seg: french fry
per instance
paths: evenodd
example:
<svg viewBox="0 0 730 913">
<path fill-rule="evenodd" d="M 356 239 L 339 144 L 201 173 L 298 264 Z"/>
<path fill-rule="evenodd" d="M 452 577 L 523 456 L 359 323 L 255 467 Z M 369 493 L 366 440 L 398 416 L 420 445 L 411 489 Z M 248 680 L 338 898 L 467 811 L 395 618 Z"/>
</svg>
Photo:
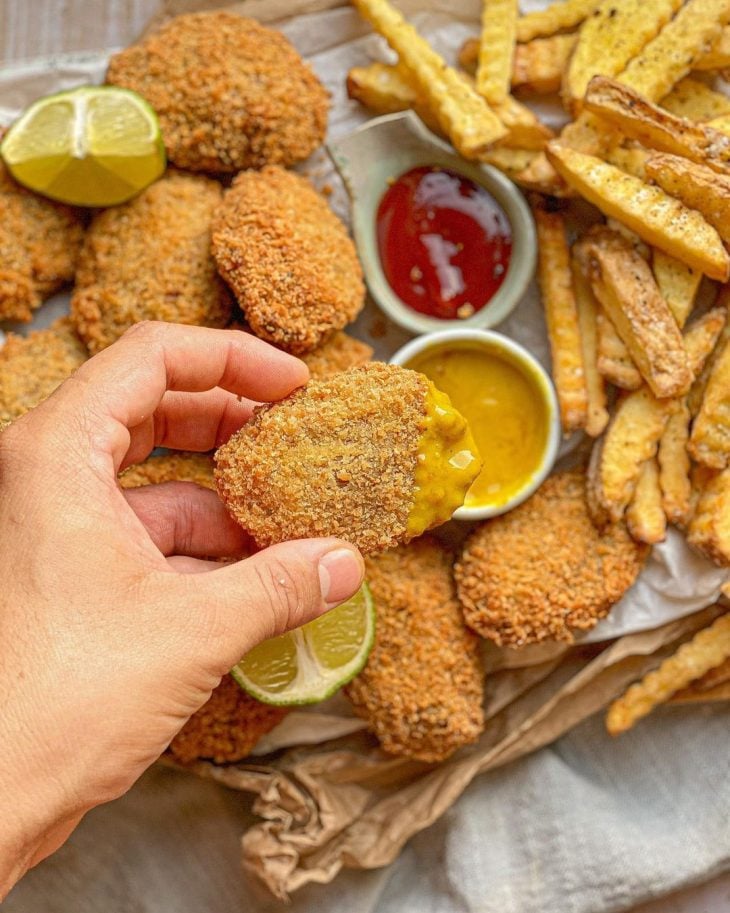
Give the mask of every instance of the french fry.
<svg viewBox="0 0 730 913">
<path fill-rule="evenodd" d="M 722 115 L 706 122 L 706 126 L 718 132 L 726 135 L 730 135 L 730 115 Z"/>
<path fill-rule="evenodd" d="M 659 668 L 647 674 L 642 681 L 631 686 L 620 698 L 613 702 L 609 708 L 606 720 L 607 729 L 611 735 L 617 735 L 630 729 L 636 722 L 650 713 L 654 708 L 668 700 L 671 696 L 725 661 L 730 654 L 730 614 L 719 617 L 709 628 L 703 629 L 688 642 L 682 644 L 674 654 L 663 661 Z"/>
<path fill-rule="evenodd" d="M 705 82 L 688 77 L 684 77 L 660 103 L 662 107 L 676 116 L 696 121 L 708 121 L 714 118 L 730 114 L 730 100 L 727 96 L 712 89 Z"/>
<path fill-rule="evenodd" d="M 717 231 L 723 241 L 730 244 L 730 174 L 719 174 L 711 169 L 682 157 L 663 153 L 654 153 L 648 158 L 646 167 L 647 175 L 668 193 L 680 200 L 688 207 L 698 210 Z"/>
<path fill-rule="evenodd" d="M 677 412 L 670 416 L 658 447 L 659 482 L 661 490 L 663 509 L 669 522 L 681 528 L 685 526 L 690 518 L 692 510 L 692 488 L 690 478 L 690 461 L 687 449 L 687 444 L 689 437 L 690 415 L 687 403 L 683 400 Z"/>
<path fill-rule="evenodd" d="M 352 68 L 348 73 L 346 85 L 349 98 L 356 100 L 375 113 L 384 114 L 413 109 L 431 130 L 442 135 L 440 124 L 420 97 L 400 67 L 376 62 L 367 66 Z"/>
<path fill-rule="evenodd" d="M 561 85 L 562 75 L 577 38 L 575 33 L 553 35 L 547 38 L 537 38 L 522 44 L 515 44 L 511 82 L 512 91 L 542 95 L 557 92 Z M 470 38 L 465 41 L 460 50 L 458 58 L 460 66 L 471 75 L 475 75 L 479 49 L 479 38 Z"/>
<path fill-rule="evenodd" d="M 730 29 L 727 25 L 722 31 L 719 37 L 711 46 L 709 51 L 698 60 L 694 65 L 694 69 L 702 71 L 711 70 L 719 70 L 730 67 Z"/>
<path fill-rule="evenodd" d="M 627 147 L 619 145 L 614 145 L 604 153 L 603 157 L 606 162 L 615 166 L 621 170 L 642 180 L 646 180 L 645 166 L 649 155 L 649 151 L 641 147 L 636 146 L 632 147 Z"/>
<path fill-rule="evenodd" d="M 564 179 L 585 198 L 608 216 L 615 218 L 631 229 L 650 245 L 658 248 L 711 277 L 725 282 L 730 274 L 730 259 L 715 229 L 697 212 L 689 209 L 663 191 L 619 170 L 595 157 L 565 147 L 554 141 L 547 148 L 550 160 Z"/>
<path fill-rule="evenodd" d="M 667 524 L 662 502 L 662 495 L 659 483 L 659 472 L 656 459 L 652 458 L 648 460 L 641 466 L 633 495 L 626 512 L 627 526 L 632 537 L 638 541 L 654 545 L 665 540 Z"/>
<path fill-rule="evenodd" d="M 594 445 L 589 466 L 587 492 L 589 510 L 594 521 L 599 527 L 620 520 L 632 497 L 642 464 L 654 456 L 669 419 L 681 406 L 681 399 L 657 399 L 645 384 L 639 390 L 629 393 L 619 400 L 605 433 Z M 695 321 L 684 333 L 684 342 L 693 376 L 699 375 L 724 326 L 724 315 L 712 311 Z"/>
<path fill-rule="evenodd" d="M 727 340 L 715 362 L 707 382 L 701 406 L 693 424 L 689 445 L 689 452 L 695 460 L 715 469 L 723 469 L 730 466 L 730 340 Z"/>
<path fill-rule="evenodd" d="M 387 0 L 352 0 L 358 10 L 388 42 L 399 58 L 416 90 L 428 105 L 454 146 L 465 158 L 476 159 L 507 133 L 496 115 L 476 92 L 466 77 L 446 65 L 444 61 Z"/>
<path fill-rule="evenodd" d="M 688 266 L 675 258 L 655 249 L 652 253 L 652 270 L 661 294 L 667 303 L 680 328 L 683 327 L 693 308 L 695 300 L 702 276 L 701 272 Z"/>
<path fill-rule="evenodd" d="M 512 148 L 504 146 L 496 146 L 482 156 L 481 161 L 492 165 L 510 176 L 517 174 L 526 168 L 537 153 L 533 150 L 526 149 Z"/>
<path fill-rule="evenodd" d="M 710 481 L 718 474 L 718 471 L 698 463 L 691 463 L 690 476 L 691 492 L 690 505 L 689 520 L 693 519 L 701 497 Z"/>
<path fill-rule="evenodd" d="M 603 377 L 608 381 L 621 389 L 629 391 L 638 389 L 643 383 L 642 376 L 632 359 L 626 346 L 608 315 L 599 306 L 598 319 L 598 369 Z"/>
<path fill-rule="evenodd" d="M 588 399 L 576 302 L 573 290 L 569 250 L 563 216 L 558 211 L 550 211 L 542 200 L 533 198 L 531 201 L 537 229 L 538 251 L 538 281 L 545 313 L 552 357 L 552 368 L 559 402 L 562 428 L 565 435 L 585 426 L 587 421 Z"/>
<path fill-rule="evenodd" d="M 504 102 L 509 94 L 512 74 L 518 12 L 517 0 L 482 0 L 482 23 L 476 79 L 476 90 L 491 105 L 498 105 Z"/>
<path fill-rule="evenodd" d="M 498 144 L 525 149 L 541 150 L 545 148 L 546 142 L 554 136 L 553 131 L 541 122 L 533 112 L 514 98 L 508 95 L 504 100 L 494 105 L 493 109 L 495 114 L 499 117 L 507 132 L 505 137 Z"/>
<path fill-rule="evenodd" d="M 606 230 L 600 234 L 590 248 L 590 274 L 593 291 L 627 348 L 632 360 L 657 397 L 673 397 L 684 395 L 689 389 L 692 379 L 682 338 L 676 322 L 660 293 L 649 266 L 630 243 L 616 233 Z"/>
<path fill-rule="evenodd" d="M 730 174 L 730 137 L 713 128 L 710 124 L 702 124 L 678 117 L 650 103 L 635 92 L 618 82 L 596 76 L 591 82 L 585 98 L 585 108 L 622 131 L 623 135 L 639 141 L 644 145 L 657 150 L 685 157 L 723 173 Z"/>
<path fill-rule="evenodd" d="M 614 76 L 623 71 L 627 65 L 660 31 L 667 24 L 681 4 L 681 0 L 654 0 L 650 5 L 642 0 L 601 0 L 594 12 L 583 24 L 563 82 L 562 95 L 564 103 L 568 109 L 577 112 L 591 78 L 596 75 Z"/>
<path fill-rule="evenodd" d="M 676 693 L 672 699 L 672 703 L 679 703 L 703 700 L 711 700 L 730 699 L 730 657 L 721 664 L 711 669 L 701 677 Z"/>
<path fill-rule="evenodd" d="M 519 18 L 517 22 L 516 34 L 518 42 L 527 42 L 537 37 L 554 35 L 559 32 L 566 31 L 574 28 L 590 16 L 598 4 L 598 0 L 562 0 L 562 2 L 555 2 L 544 9 L 534 11 Z"/>
<path fill-rule="evenodd" d="M 700 411 L 709 379 L 713 372 L 718 359 L 722 354 L 726 345 L 730 340 L 730 318 L 726 320 L 713 351 L 707 359 L 701 371 L 696 378 L 688 395 L 687 400 L 691 418 L 694 419 Z M 730 308 L 726 300 L 730 291 L 730 287 L 726 286 L 719 292 L 715 308 L 719 313 L 727 316 L 730 312 Z"/>
<path fill-rule="evenodd" d="M 571 268 L 573 288 L 578 316 L 578 322 L 582 349 L 587 400 L 587 412 L 585 430 L 590 437 L 597 437 L 604 431 L 609 419 L 605 383 L 597 365 L 597 314 L 598 306 L 585 273 L 579 244 L 575 244 L 571 253 Z"/>
<path fill-rule="evenodd" d="M 717 565 L 725 567 L 730 566 L 730 468 L 721 471 L 708 480 L 701 492 L 694 513 L 687 530 L 687 540 L 691 546 Z"/>
</svg>

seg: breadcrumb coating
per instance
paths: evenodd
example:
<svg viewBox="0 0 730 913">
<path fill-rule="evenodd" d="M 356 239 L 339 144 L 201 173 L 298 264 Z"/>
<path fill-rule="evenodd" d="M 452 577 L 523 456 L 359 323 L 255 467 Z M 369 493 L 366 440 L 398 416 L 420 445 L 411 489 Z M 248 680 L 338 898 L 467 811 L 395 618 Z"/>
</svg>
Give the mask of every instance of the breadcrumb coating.
<svg viewBox="0 0 730 913">
<path fill-rule="evenodd" d="M 180 167 L 196 171 L 234 173 L 242 169 L 276 163 L 288 166 L 307 158 L 325 139 L 329 102 L 328 93 L 288 40 L 280 33 L 241 16 L 224 11 L 195 13 L 176 17 L 148 37 L 110 58 L 106 81 L 139 92 L 157 112 L 169 159 Z"/>
<path fill-rule="evenodd" d="M 33 312 L 50 296 L 73 278 L 83 237 L 83 225 L 79 211 L 36 195 L 17 184 L 0 160 L 0 320 L 31 321 Z"/>
<path fill-rule="evenodd" d="M 130 489 L 173 481 L 187 481 L 215 491 L 213 457 L 207 454 L 187 452 L 172 452 L 159 455 L 151 456 L 143 462 L 129 467 L 119 477 L 119 484 L 124 489 Z"/>
<path fill-rule="evenodd" d="M 0 422 L 10 422 L 41 403 L 89 357 L 86 348 L 77 336 L 69 318 L 63 316 L 46 329 L 34 331 L 24 337 L 16 334 L 9 334 L 4 345 L 0 347 Z"/>
<path fill-rule="evenodd" d="M 169 746 L 169 753 L 179 762 L 185 764 L 201 759 L 211 760 L 220 764 L 236 762 L 248 756 L 261 737 L 272 729 L 286 716 L 288 709 L 264 704 L 251 697 L 229 676 L 225 676 L 206 704 L 191 717 Z"/>
<path fill-rule="evenodd" d="M 465 625 L 453 582 L 451 556 L 437 540 L 427 536 L 399 548 L 366 559 L 366 578 L 372 591 L 377 612 L 376 641 L 365 668 L 345 689 L 357 713 L 366 720 L 386 751 L 392 754 L 429 762 L 444 760 L 460 747 L 475 742 L 485 727 L 482 704 L 484 674 L 479 640 Z"/>
<path fill-rule="evenodd" d="M 89 229 L 80 256 L 70 311 L 78 332 L 93 354 L 110 345 L 134 324 L 147 319 L 224 328 L 231 318 L 231 302 L 225 286 L 217 275 L 210 251 L 210 227 L 213 213 L 221 198 L 222 190 L 217 182 L 200 176 L 169 172 L 130 202 L 104 211 L 95 217 Z"/>
<path fill-rule="evenodd" d="M 648 546 L 632 541 L 623 523 L 611 526 L 601 533 L 592 524 L 586 504 L 584 471 L 572 471 L 555 474 L 530 498 L 511 512 L 480 524 L 467 540 L 460 560 L 455 567 L 457 587 L 467 623 L 474 631 L 502 646 L 516 647 L 549 639 L 573 642 L 573 629 L 587 630 L 593 627 L 634 582 L 648 554 Z"/>
<path fill-rule="evenodd" d="M 302 356 L 302 359 L 309 368 L 310 374 L 313 379 L 324 379 L 353 367 L 360 366 L 370 361 L 374 352 L 371 346 L 342 332 L 338 331 L 315 350 Z"/>
<path fill-rule="evenodd" d="M 365 553 L 383 550 L 406 540 L 409 514 L 414 500 L 418 446 L 424 421 L 427 382 L 423 376 L 403 368 L 373 362 L 323 380 L 314 380 L 281 402 L 258 408 L 253 419 L 216 453 L 216 480 L 220 496 L 230 511 L 261 548 L 288 539 L 333 535 L 349 540 Z"/>
<path fill-rule="evenodd" d="M 212 249 L 219 271 L 235 293 L 248 324 L 256 335 L 294 354 L 303 354 L 316 348 L 336 330 L 353 321 L 363 307 L 365 292 L 361 267 L 353 244 L 344 225 L 305 177 L 271 165 L 261 171 L 247 171 L 239 174 L 226 194 L 214 220 Z"/>
</svg>

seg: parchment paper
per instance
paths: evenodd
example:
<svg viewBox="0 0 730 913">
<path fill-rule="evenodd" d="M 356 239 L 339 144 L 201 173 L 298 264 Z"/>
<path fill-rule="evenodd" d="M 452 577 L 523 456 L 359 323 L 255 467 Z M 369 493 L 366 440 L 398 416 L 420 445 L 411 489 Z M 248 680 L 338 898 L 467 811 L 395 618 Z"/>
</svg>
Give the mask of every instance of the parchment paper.
<svg viewBox="0 0 730 913">
<path fill-rule="evenodd" d="M 487 644 L 486 732 L 476 746 L 437 766 L 389 758 L 380 751 L 341 695 L 315 708 L 295 711 L 260 743 L 256 753 L 265 757 L 261 764 L 224 767 L 203 763 L 192 766 L 194 772 L 257 795 L 254 809 L 264 819 L 243 837 L 244 866 L 280 898 L 310 882 L 329 882 L 342 867 L 370 868 L 389 864 L 411 836 L 437 819 L 458 797 L 478 773 L 498 767 L 547 744 L 607 704 L 617 693 L 718 614 L 713 605 L 728 574 L 691 552 L 680 535 L 672 530 L 665 543 L 655 548 L 638 582 L 604 620 L 572 649 L 550 643 L 520 651 L 499 650 Z M 367 112 L 346 98 L 343 79 L 348 68 L 376 59 L 392 59 L 386 45 L 346 6 L 336 0 L 248 0 L 230 7 L 280 27 L 311 62 L 333 96 L 330 137 L 343 135 L 367 118 Z M 109 53 L 64 55 L 11 68 L 0 73 L 0 122 L 5 123 L 37 95 L 102 78 Z M 399 3 L 431 41 L 451 61 L 463 38 L 478 31 L 478 1 L 421 0 Z M 549 354 L 538 296 L 534 284 L 512 316 L 498 328 L 529 347 L 548 366 Z M 377 357 L 386 359 L 409 338 L 369 304 L 352 330 L 374 346 Z M 302 166 L 319 186 L 330 185 L 334 210 L 347 220 L 348 208 L 345 192 L 322 150 Z M 159 19 L 179 12 L 220 7 L 216 0 L 168 0 Z M 68 308 L 68 295 L 60 295 L 41 309 L 30 329 L 45 326 Z M 541 116 L 557 127 L 565 118 L 558 106 L 540 103 Z M 580 443 L 576 436 L 562 446 L 565 460 Z M 26 333 L 29 327 L 3 327 Z"/>
</svg>

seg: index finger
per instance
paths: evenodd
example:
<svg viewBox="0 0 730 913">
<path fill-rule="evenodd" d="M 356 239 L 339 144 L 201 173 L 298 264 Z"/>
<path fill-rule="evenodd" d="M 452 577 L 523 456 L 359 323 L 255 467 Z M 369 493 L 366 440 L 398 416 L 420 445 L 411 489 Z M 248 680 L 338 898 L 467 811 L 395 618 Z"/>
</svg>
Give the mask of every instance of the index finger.
<svg viewBox="0 0 730 913">
<path fill-rule="evenodd" d="M 279 400 L 308 381 L 308 369 L 301 361 L 244 332 L 151 322 L 136 325 L 118 341 L 81 366 L 73 377 L 57 393 L 54 407 L 92 410 L 96 445 L 110 450 L 118 467 L 124 457 L 130 441 L 129 430 L 147 421 L 153 415 L 167 390 L 194 392 L 206 391 L 218 387 L 253 400 L 264 402 Z"/>
</svg>

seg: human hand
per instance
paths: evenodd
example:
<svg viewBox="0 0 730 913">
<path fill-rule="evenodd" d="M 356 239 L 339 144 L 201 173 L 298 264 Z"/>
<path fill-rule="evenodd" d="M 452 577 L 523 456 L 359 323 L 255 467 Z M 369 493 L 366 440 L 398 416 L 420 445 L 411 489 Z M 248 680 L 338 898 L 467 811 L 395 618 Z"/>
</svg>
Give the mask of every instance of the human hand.
<svg viewBox="0 0 730 913">
<path fill-rule="evenodd" d="M 0 900 L 27 869 L 60 846 L 89 808 L 122 795 L 163 750 L 191 714 L 205 702 L 224 674 L 257 642 L 304 623 L 353 595 L 362 581 L 362 558 L 349 544 L 335 539 L 298 540 L 273 547 L 226 566 L 207 559 L 243 555 L 248 544 L 245 533 L 232 521 L 214 493 L 183 482 L 122 493 L 116 481 L 119 470 L 144 459 L 156 445 L 203 452 L 221 444 L 250 417 L 255 400 L 278 400 L 308 380 L 303 363 L 244 333 L 152 323 L 139 325 L 80 369 L 50 399 L 0 433 L 0 694 L 3 700 L 0 715 Z"/>
</svg>

